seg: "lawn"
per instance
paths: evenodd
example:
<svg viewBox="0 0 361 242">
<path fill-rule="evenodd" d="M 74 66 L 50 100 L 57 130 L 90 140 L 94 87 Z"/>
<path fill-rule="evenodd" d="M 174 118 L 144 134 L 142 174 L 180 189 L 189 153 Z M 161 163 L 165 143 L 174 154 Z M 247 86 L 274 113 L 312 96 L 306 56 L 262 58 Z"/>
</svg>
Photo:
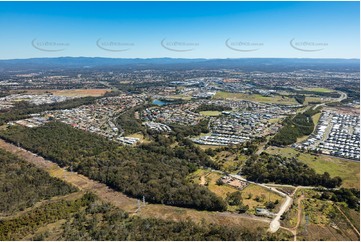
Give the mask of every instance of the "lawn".
<svg viewBox="0 0 361 242">
<path fill-rule="evenodd" d="M 278 154 L 285 157 L 296 157 L 298 153 L 299 155 L 297 159 L 305 163 L 315 170 L 316 172 L 321 174 L 327 171 L 332 177 L 336 176 L 340 176 L 343 180 L 342 187 L 351 188 L 349 187 L 360 188 L 360 163 L 353 161 L 330 156 L 322 155 L 318 155 L 318 156 L 306 153 L 302 153 L 292 148 L 288 148 L 268 147 L 266 152 L 272 154 Z"/>
<path fill-rule="evenodd" d="M 205 116 L 211 116 L 213 117 L 221 115 L 221 112 L 217 111 L 202 111 L 199 113 Z"/>
<path fill-rule="evenodd" d="M 292 98 L 284 96 L 284 97 L 278 95 L 270 96 L 263 96 L 259 94 L 249 94 L 239 93 L 221 92 L 217 92 L 215 96 L 212 98 L 217 99 L 235 99 L 252 101 L 257 102 L 275 103 L 282 104 L 297 104 L 297 102 Z"/>
</svg>

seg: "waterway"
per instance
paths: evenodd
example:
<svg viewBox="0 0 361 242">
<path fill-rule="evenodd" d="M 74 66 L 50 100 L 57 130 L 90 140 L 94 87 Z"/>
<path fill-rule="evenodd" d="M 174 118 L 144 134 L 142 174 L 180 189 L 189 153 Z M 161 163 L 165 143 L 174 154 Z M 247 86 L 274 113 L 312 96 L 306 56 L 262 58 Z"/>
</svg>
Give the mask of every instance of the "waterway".
<svg viewBox="0 0 361 242">
<path fill-rule="evenodd" d="M 162 106 L 170 104 L 168 103 L 170 102 L 163 101 L 156 99 L 154 100 L 153 100 L 152 104 L 159 106 Z"/>
</svg>

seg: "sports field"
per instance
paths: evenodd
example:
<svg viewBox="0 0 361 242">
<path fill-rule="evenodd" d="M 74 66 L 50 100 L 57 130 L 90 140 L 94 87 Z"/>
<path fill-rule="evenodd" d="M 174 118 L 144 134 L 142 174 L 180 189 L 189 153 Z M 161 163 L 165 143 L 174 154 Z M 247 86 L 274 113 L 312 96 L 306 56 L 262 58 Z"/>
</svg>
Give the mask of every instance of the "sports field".
<svg viewBox="0 0 361 242">
<path fill-rule="evenodd" d="M 304 90 L 316 92 L 322 92 L 326 93 L 333 92 L 333 90 L 326 88 L 316 87 L 314 88 L 304 88 Z"/>
<path fill-rule="evenodd" d="M 168 99 L 181 100 L 179 99 L 183 100 L 188 101 L 192 99 L 192 98 L 191 96 L 183 95 L 168 95 L 170 96 L 166 96 L 165 99 Z"/>
<path fill-rule="evenodd" d="M 199 113 L 205 116 L 209 116 L 213 117 L 218 116 L 222 113 L 218 111 L 202 111 Z"/>
</svg>

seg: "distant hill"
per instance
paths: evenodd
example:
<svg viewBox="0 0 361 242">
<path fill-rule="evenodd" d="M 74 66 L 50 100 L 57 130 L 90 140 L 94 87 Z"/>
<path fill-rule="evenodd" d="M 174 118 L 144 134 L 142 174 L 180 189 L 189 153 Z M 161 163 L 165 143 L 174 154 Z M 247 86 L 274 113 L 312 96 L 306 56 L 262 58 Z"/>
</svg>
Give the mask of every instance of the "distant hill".
<svg viewBox="0 0 361 242">
<path fill-rule="evenodd" d="M 192 59 L 170 58 L 157 58 L 141 59 L 137 58 L 131 59 L 122 58 L 78 57 L 60 57 L 58 58 L 40 58 L 22 59 L 0 60 L 0 71 L 9 70 L 21 70 L 72 69 L 84 68 L 103 69 L 237 69 L 245 71 L 263 71 L 268 72 L 289 71 L 310 69 L 316 70 L 354 72 L 359 71 L 360 59 L 303 59 L 281 58 L 253 58 L 231 59 Z"/>
</svg>

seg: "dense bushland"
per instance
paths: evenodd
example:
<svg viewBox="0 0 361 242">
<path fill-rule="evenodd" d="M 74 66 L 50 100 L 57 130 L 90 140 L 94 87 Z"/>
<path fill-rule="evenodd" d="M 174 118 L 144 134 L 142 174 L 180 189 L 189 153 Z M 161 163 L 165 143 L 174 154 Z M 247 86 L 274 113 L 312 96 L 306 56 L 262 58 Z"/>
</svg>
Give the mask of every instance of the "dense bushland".
<svg viewBox="0 0 361 242">
<path fill-rule="evenodd" d="M 226 205 L 224 201 L 206 188 L 202 186 L 188 183 L 185 178 L 190 173 L 196 170 L 199 165 L 211 165 L 209 158 L 189 141 L 184 140 L 184 144 L 173 148 L 169 145 L 164 147 L 158 143 L 154 143 L 138 147 L 131 147 L 121 146 L 100 136 L 76 129 L 59 122 L 51 122 L 40 127 L 34 128 L 27 128 L 18 126 L 10 127 L 5 131 L 0 132 L 0 136 L 7 140 L 32 151 L 57 163 L 63 167 L 69 167 L 73 170 L 106 184 L 115 189 L 133 197 L 140 198 L 145 197 L 147 201 L 177 206 L 201 209 L 222 211 L 226 209 Z"/>
<path fill-rule="evenodd" d="M 46 199 L 56 196 L 63 195 L 76 191 L 76 188 L 73 187 L 56 178 L 50 177 L 46 172 L 39 169 L 25 161 L 1 149 L 0 150 L 0 214 L 5 215 L 10 215 L 16 212 L 32 206 L 37 202 Z"/>
<path fill-rule="evenodd" d="M 339 177 L 331 178 L 327 172 L 321 175 L 316 173 L 312 168 L 294 158 L 286 158 L 265 153 L 262 153 L 261 156 L 255 156 L 248 159 L 242 169 L 242 173 L 247 177 L 247 179 L 261 183 L 265 183 L 272 182 L 280 184 L 300 185 L 307 186 L 321 186 L 329 188 L 334 188 L 340 186 L 343 180 Z"/>
<path fill-rule="evenodd" d="M 153 240 L 160 240 L 164 241 L 173 240 L 184 240 L 188 241 L 209 240 L 254 240 L 280 240 L 285 238 L 283 233 L 271 234 L 266 234 L 264 228 L 255 228 L 251 231 L 241 227 L 217 225 L 205 223 L 197 224 L 189 220 L 176 222 L 152 218 L 142 218 L 138 216 L 131 216 L 127 213 L 106 203 L 104 203 L 92 194 L 85 194 L 82 198 L 74 200 L 49 202 L 31 210 L 20 216 L 9 220 L 0 221 L 0 240 L 22 240 L 25 238 L 35 240 L 64 240 L 68 241 L 85 240 L 115 240 L 119 241 L 130 240 L 136 241 Z M 54 228 L 59 232 L 53 233 Z"/>
<path fill-rule="evenodd" d="M 307 135 L 310 135 L 313 131 L 315 126 L 312 119 L 312 116 L 319 112 L 319 108 L 314 110 L 311 106 L 307 111 L 297 114 L 293 118 L 289 117 L 283 121 L 283 127 L 279 131 L 270 141 L 270 145 L 281 146 L 289 145 L 295 143 L 297 140 L 297 138 Z"/>
</svg>

